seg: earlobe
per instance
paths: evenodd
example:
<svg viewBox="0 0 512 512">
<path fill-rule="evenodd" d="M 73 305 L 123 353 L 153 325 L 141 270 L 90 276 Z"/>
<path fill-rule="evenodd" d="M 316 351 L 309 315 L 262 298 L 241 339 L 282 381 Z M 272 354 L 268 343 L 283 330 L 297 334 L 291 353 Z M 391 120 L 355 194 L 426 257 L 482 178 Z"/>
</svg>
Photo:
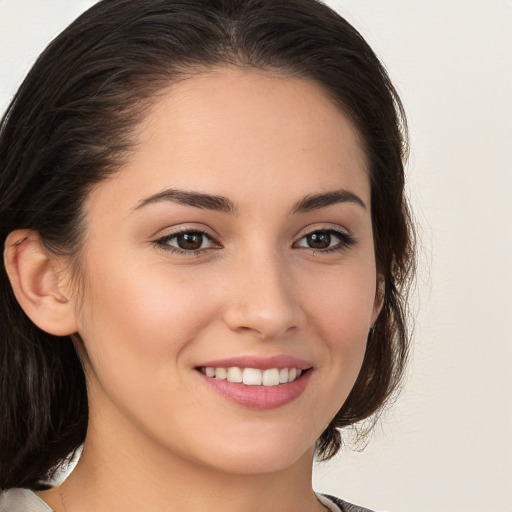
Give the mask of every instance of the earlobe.
<svg viewBox="0 0 512 512">
<path fill-rule="evenodd" d="M 40 329 L 57 336 L 64 336 L 74 334 L 77 330 L 76 320 L 73 305 L 62 288 L 61 277 L 55 266 L 55 262 L 42 243 L 37 233 L 30 230 L 18 230 L 9 234 L 5 243 L 4 256 L 5 267 L 15 295 L 20 305 L 27 315 Z"/>
</svg>

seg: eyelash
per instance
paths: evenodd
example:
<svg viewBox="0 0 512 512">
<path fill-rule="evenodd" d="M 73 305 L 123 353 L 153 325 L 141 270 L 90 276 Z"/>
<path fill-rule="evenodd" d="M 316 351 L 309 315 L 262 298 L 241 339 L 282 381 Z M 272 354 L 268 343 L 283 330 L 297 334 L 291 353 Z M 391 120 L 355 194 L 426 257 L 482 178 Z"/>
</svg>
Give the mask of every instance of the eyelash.
<svg viewBox="0 0 512 512">
<path fill-rule="evenodd" d="M 185 229 L 162 237 L 153 242 L 159 247 L 166 251 L 176 254 L 191 255 L 195 255 L 199 256 L 207 250 L 218 248 L 220 245 L 214 238 L 204 231 L 196 229 Z M 215 247 L 211 247 L 200 249 L 187 250 L 176 247 L 170 246 L 169 242 L 181 235 L 200 235 L 210 240 Z"/>
<path fill-rule="evenodd" d="M 220 244 L 212 237 L 204 231 L 195 229 L 186 229 L 162 237 L 154 241 L 155 245 L 166 251 L 176 254 L 191 255 L 199 256 L 206 251 L 219 248 Z M 300 241 L 309 236 L 320 233 L 336 237 L 340 240 L 335 246 L 322 249 L 316 249 L 309 247 L 299 247 L 311 251 L 315 254 L 323 254 L 335 252 L 341 252 L 356 244 L 357 240 L 347 232 L 329 227 L 314 230 L 304 234 L 298 241 L 294 243 L 294 247 Z M 199 235 L 209 240 L 214 245 L 211 247 L 187 250 L 169 245 L 169 242 L 181 235 Z"/>
<path fill-rule="evenodd" d="M 356 244 L 357 240 L 351 235 L 346 231 L 330 227 L 328 228 L 322 228 L 314 230 L 304 234 L 294 245 L 305 238 L 314 234 L 322 233 L 331 236 L 333 235 L 339 239 L 338 243 L 332 247 L 327 248 L 323 249 L 316 249 L 309 247 L 301 247 L 307 250 L 313 251 L 313 254 L 324 254 L 336 252 L 341 252 Z"/>
</svg>

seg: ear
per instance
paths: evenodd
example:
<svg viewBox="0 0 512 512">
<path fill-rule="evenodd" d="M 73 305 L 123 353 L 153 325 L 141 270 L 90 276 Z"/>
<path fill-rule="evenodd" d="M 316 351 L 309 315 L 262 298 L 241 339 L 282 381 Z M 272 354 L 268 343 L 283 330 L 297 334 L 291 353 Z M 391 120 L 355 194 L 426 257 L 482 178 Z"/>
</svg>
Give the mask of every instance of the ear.
<svg viewBox="0 0 512 512">
<path fill-rule="evenodd" d="M 44 246 L 36 232 L 29 230 L 17 230 L 9 234 L 5 243 L 4 256 L 4 264 L 15 295 L 20 305 L 27 315 L 40 329 L 57 336 L 64 336 L 74 334 L 77 330 L 77 326 L 73 303 L 67 298 L 68 294 L 63 285 L 62 276 L 58 266 L 58 258 L 51 254 Z"/>
<path fill-rule="evenodd" d="M 384 304 L 385 290 L 385 283 L 384 276 L 378 273 L 377 277 L 376 290 L 373 309 L 371 317 L 371 324 L 373 327 L 376 322 Z"/>
</svg>

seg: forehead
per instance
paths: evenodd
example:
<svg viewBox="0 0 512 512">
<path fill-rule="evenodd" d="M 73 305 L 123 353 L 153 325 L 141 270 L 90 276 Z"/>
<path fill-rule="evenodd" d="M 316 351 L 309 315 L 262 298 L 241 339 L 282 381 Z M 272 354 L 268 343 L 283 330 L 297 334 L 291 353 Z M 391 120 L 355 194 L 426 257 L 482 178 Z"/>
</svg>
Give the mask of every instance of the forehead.
<svg viewBox="0 0 512 512">
<path fill-rule="evenodd" d="M 160 92 L 148 109 L 145 117 L 136 130 L 134 151 L 114 182 L 124 182 L 123 190 L 132 195 L 132 201 L 170 186 L 215 194 L 233 196 L 238 199 L 264 193 L 268 197 L 304 196 L 304 189 L 314 193 L 341 187 L 354 189 L 369 203 L 369 183 L 365 156 L 357 132 L 347 117 L 320 85 L 312 81 L 257 70 L 222 67 L 188 77 Z"/>
</svg>

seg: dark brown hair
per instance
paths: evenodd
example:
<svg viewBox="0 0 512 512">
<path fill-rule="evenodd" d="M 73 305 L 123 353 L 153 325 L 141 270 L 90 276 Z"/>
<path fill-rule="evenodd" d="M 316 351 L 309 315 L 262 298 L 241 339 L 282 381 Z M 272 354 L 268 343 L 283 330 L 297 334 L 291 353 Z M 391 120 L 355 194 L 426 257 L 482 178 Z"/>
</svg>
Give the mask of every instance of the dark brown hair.
<svg viewBox="0 0 512 512">
<path fill-rule="evenodd" d="M 350 118 L 360 134 L 368 159 L 372 190 L 372 215 L 378 272 L 382 278 L 383 309 L 369 337 L 362 370 L 346 402 L 318 441 L 318 455 L 326 460 L 340 448 L 341 438 L 338 429 L 372 416 L 387 402 L 401 379 L 407 354 L 408 340 L 405 319 L 406 294 L 414 266 L 412 226 L 403 192 L 406 149 L 405 120 L 401 103 L 381 63 L 359 33 L 339 15 L 317 0 L 102 0 L 82 15 L 51 43 L 36 62 L 11 103 L 0 125 L 0 238 L 3 242 L 11 231 L 22 228 L 36 230 L 50 251 L 78 256 L 83 225 L 82 207 L 90 188 L 121 167 L 131 145 L 130 136 L 157 91 L 191 73 L 223 64 L 269 70 L 313 80 L 322 86 Z M 0 385 L 1 407 L 0 432 L 0 487 L 33 487 L 50 476 L 58 464 L 84 441 L 89 416 L 84 374 L 71 337 L 57 338 L 38 329 L 26 316 L 16 301 L 3 264 L 0 269 Z"/>
</svg>

